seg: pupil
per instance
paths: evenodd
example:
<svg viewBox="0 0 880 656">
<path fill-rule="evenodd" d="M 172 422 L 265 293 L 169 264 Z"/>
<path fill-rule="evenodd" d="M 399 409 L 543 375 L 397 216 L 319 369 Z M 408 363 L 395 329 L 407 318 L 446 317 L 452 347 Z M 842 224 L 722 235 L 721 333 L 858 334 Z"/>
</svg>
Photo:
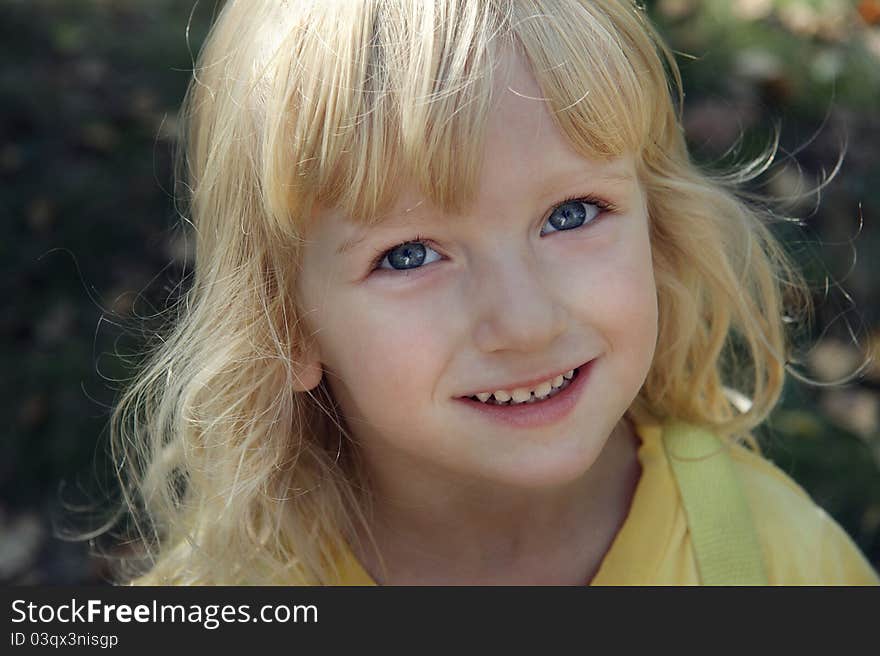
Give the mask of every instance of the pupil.
<svg viewBox="0 0 880 656">
<path fill-rule="evenodd" d="M 556 208 L 549 219 L 555 229 L 560 230 L 576 227 L 582 224 L 586 218 L 586 213 L 583 202 L 570 202 Z"/>
<path fill-rule="evenodd" d="M 399 269 L 404 269 L 413 268 L 420 265 L 425 256 L 426 252 L 425 248 L 422 244 L 415 242 L 411 242 L 403 245 L 394 250 L 389 257 L 389 261 L 394 268 Z"/>
</svg>

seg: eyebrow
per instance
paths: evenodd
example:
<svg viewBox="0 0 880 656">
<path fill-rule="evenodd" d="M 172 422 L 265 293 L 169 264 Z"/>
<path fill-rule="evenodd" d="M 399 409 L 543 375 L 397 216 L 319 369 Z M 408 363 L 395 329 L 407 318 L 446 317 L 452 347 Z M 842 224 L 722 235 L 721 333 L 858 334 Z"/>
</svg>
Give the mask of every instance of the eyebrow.
<svg viewBox="0 0 880 656">
<path fill-rule="evenodd" d="M 343 241 L 336 250 L 336 255 L 342 255 L 350 251 L 366 240 L 369 236 L 369 231 L 362 227 L 355 235 Z M 633 181 L 634 177 L 631 173 L 614 171 L 609 171 L 597 174 L 591 179 L 614 183 L 628 183 Z"/>
</svg>

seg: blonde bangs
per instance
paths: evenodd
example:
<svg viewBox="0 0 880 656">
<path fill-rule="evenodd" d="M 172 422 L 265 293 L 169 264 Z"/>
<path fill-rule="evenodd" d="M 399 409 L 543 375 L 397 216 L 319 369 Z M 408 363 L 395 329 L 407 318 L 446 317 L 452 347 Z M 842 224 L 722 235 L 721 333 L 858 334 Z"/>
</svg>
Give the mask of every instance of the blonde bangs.
<svg viewBox="0 0 880 656">
<path fill-rule="evenodd" d="M 278 188 L 272 214 L 291 217 L 300 229 L 312 203 L 338 208 L 357 222 L 376 222 L 394 201 L 403 179 L 412 180 L 432 202 L 449 211 L 459 210 L 474 194 L 480 165 L 484 130 L 492 95 L 492 54 L 501 25 L 487 3 L 410 3 L 405 10 L 384 3 L 350 2 L 340 14 L 325 11 L 290 39 L 296 43 L 296 57 L 282 47 L 267 115 L 278 118 L 265 135 L 269 150 L 264 176 L 267 189 Z"/>
<path fill-rule="evenodd" d="M 514 30 L 558 125 L 572 145 L 582 156 L 601 159 L 615 157 L 625 153 L 641 154 L 645 146 L 664 134 L 674 111 L 665 74 L 658 52 L 668 57 L 658 37 L 639 11 L 629 3 L 611 2 L 574 2 L 552 3 L 534 1 L 515 4 L 519 13 L 514 19 Z"/>
<path fill-rule="evenodd" d="M 289 33 L 274 57 L 274 76 L 265 113 L 275 119 L 263 135 L 267 148 L 263 179 L 270 201 L 269 214 L 283 223 L 289 217 L 301 235 L 314 204 L 338 209 L 357 223 L 376 224 L 395 201 L 403 180 L 414 183 L 433 204 L 449 213 L 458 213 L 472 200 L 478 184 L 487 122 L 491 111 L 498 70 L 511 48 L 525 56 L 561 130 L 579 153 L 592 157 L 612 157 L 627 152 L 639 153 L 651 135 L 663 134 L 671 109 L 664 71 L 654 52 L 637 37 L 647 27 L 637 10 L 610 3 L 411 2 L 406 3 L 345 2 L 345 12 L 320 11 L 304 16 Z"/>
</svg>

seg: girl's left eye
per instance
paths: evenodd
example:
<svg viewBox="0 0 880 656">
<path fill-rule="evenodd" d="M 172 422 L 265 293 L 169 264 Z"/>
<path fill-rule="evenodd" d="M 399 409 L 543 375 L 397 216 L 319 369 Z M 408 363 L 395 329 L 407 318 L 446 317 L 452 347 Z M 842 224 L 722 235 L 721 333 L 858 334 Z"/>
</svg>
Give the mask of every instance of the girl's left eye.
<svg viewBox="0 0 880 656">
<path fill-rule="evenodd" d="M 571 230 L 594 223 L 603 213 L 615 213 L 616 207 L 612 204 L 593 196 L 569 198 L 555 206 L 546 219 L 553 228 L 552 233 Z M 400 271 L 417 268 L 437 260 L 426 261 L 427 242 L 419 235 L 415 239 L 396 245 L 390 249 L 378 251 L 372 262 L 371 270 L 385 269 L 395 271 Z M 392 267 L 379 267 L 386 259 Z M 541 235 L 548 234 L 542 230 Z"/>
</svg>

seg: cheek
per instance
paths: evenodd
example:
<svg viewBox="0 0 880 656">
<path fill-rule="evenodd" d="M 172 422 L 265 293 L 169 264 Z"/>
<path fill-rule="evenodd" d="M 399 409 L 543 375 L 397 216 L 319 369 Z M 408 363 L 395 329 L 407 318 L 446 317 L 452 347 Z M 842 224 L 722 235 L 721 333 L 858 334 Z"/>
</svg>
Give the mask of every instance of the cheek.
<svg viewBox="0 0 880 656">
<path fill-rule="evenodd" d="M 298 293 L 306 310 L 302 320 L 309 334 L 313 334 L 320 351 L 320 359 L 328 373 L 330 387 L 339 391 L 339 401 L 349 398 L 374 407 L 391 406 L 385 396 L 392 393 L 396 398 L 410 390 L 418 390 L 424 395 L 424 383 L 438 370 L 434 359 L 445 352 L 440 343 L 446 331 L 438 328 L 438 321 L 443 319 L 438 304 L 420 300 L 418 295 L 408 297 L 406 302 L 383 301 L 380 294 L 367 294 L 359 287 L 340 283 L 343 274 L 316 266 L 321 262 L 320 254 L 310 261 L 307 256 L 303 267 L 305 274 L 299 281 Z"/>
<path fill-rule="evenodd" d="M 437 380 L 441 367 L 440 360 L 449 348 L 442 343 L 447 332 L 440 323 L 442 316 L 436 303 L 420 302 L 414 298 L 405 303 L 384 302 L 374 295 L 369 303 L 360 303 L 350 299 L 333 304 L 334 310 L 327 314 L 326 330 L 322 331 L 324 338 L 325 359 L 357 397 L 364 400 L 376 400 L 376 406 L 401 407 L 387 399 L 401 399 L 417 392 L 422 398 Z"/>
<path fill-rule="evenodd" d="M 582 258 L 577 277 L 575 306 L 583 322 L 601 332 L 603 337 L 609 342 L 606 347 L 630 357 L 634 363 L 652 359 L 656 343 L 658 314 L 657 300 L 650 249 L 646 240 L 639 239 L 625 243 L 621 242 L 601 253 L 591 252 L 589 258 Z"/>
<path fill-rule="evenodd" d="M 605 287 L 599 295 L 606 307 L 609 321 L 613 321 L 621 331 L 633 334 L 647 334 L 656 332 L 657 314 L 657 304 L 656 289 L 650 265 L 637 264 L 632 266 L 616 266 Z"/>
</svg>

